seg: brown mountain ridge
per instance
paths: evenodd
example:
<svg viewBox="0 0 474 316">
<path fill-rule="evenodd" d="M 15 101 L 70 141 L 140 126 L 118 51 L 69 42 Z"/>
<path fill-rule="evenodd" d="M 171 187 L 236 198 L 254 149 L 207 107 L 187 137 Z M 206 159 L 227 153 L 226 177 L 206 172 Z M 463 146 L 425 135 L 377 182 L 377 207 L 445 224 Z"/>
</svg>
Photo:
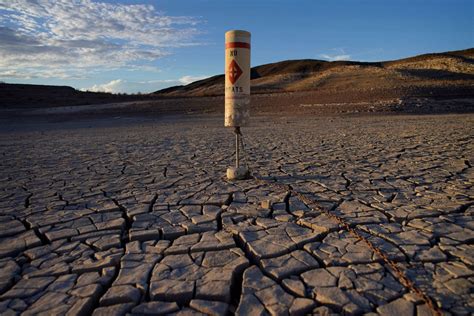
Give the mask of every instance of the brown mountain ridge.
<svg viewBox="0 0 474 316">
<path fill-rule="evenodd" d="M 251 88 L 253 94 L 312 91 L 316 91 L 322 94 L 336 94 L 343 93 L 347 95 L 378 92 L 381 97 L 385 94 L 393 97 L 425 93 L 433 96 L 445 96 L 472 95 L 474 86 L 474 48 L 441 53 L 426 54 L 398 60 L 381 62 L 329 61 L 307 59 L 301 60 L 290 60 L 253 67 L 251 71 Z M 183 86 L 177 86 L 155 91 L 155 95 L 174 97 L 191 96 L 215 96 L 222 95 L 224 90 L 224 75 L 218 75 Z"/>
<path fill-rule="evenodd" d="M 474 47 L 464 50 L 426 54 L 398 60 L 378 62 L 328 61 L 307 59 L 301 60 L 290 60 L 253 67 L 251 74 L 251 111 L 255 113 L 276 114 L 308 114 L 374 112 L 408 112 L 413 113 L 474 112 Z M 149 94 L 131 95 L 78 91 L 70 87 L 17 84 L 0 84 L 0 109 L 26 109 L 111 103 L 122 103 L 115 109 L 100 110 L 106 115 L 120 111 L 142 113 L 146 112 L 165 113 L 221 113 L 223 109 L 224 75 L 218 75 L 183 86 L 177 86 L 164 89 Z M 91 106 L 96 111 L 104 107 Z M 124 106 L 124 101 L 131 104 Z"/>
</svg>

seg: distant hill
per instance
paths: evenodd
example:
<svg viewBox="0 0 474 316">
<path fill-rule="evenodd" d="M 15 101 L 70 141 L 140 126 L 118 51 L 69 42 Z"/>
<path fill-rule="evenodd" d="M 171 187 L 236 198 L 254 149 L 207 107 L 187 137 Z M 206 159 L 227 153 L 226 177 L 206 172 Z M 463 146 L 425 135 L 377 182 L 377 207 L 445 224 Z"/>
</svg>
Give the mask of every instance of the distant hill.
<svg viewBox="0 0 474 316">
<path fill-rule="evenodd" d="M 86 92 L 80 91 L 68 86 L 35 85 L 27 84 L 16 84 L 0 83 L 0 108 L 27 108 L 44 107 L 67 106 L 95 104 L 150 99 L 150 95 L 118 95 L 109 93 L 93 92 Z"/>
<path fill-rule="evenodd" d="M 332 62 L 308 59 L 300 60 L 290 60 L 253 67 L 251 72 L 252 110 L 268 113 L 277 113 L 319 110 L 344 111 L 347 107 L 359 111 L 372 110 L 377 102 L 388 104 L 418 104 L 422 101 L 406 101 L 414 99 L 468 99 L 474 101 L 474 47 L 466 50 L 428 54 L 393 61 L 373 62 L 337 61 Z M 114 103 L 142 100 L 148 102 L 147 111 L 203 112 L 209 113 L 223 111 L 224 75 L 217 75 L 183 86 L 176 86 L 160 90 L 150 94 L 136 95 L 121 95 L 93 92 L 83 92 L 67 86 L 55 86 L 0 83 L 0 109 L 15 109 L 24 110 L 36 108 Z M 474 110 L 470 105 L 469 111 Z M 426 112 L 432 111 L 428 107 Z"/>
<path fill-rule="evenodd" d="M 251 69 L 251 90 L 253 94 L 313 91 L 325 96 L 330 95 L 343 102 L 347 95 L 347 103 L 350 98 L 363 99 L 364 94 L 373 96 L 372 99 L 383 98 L 392 98 L 412 96 L 457 96 L 474 95 L 474 47 L 470 49 L 440 53 L 426 54 L 398 60 L 381 62 L 329 61 L 307 59 L 301 60 L 291 60 L 257 66 Z M 156 91 L 154 95 L 173 97 L 209 96 L 218 96 L 223 94 L 224 88 L 224 75 L 221 74 L 186 85 L 172 87 Z"/>
</svg>

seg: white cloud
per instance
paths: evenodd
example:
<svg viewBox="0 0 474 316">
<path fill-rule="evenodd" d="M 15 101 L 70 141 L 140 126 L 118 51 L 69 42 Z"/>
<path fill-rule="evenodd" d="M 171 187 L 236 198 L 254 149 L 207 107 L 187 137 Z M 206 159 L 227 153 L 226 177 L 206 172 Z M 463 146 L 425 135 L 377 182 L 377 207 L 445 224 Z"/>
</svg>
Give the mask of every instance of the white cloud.
<svg viewBox="0 0 474 316">
<path fill-rule="evenodd" d="M 351 55 L 347 54 L 344 49 L 340 48 L 334 48 L 330 50 L 334 53 L 329 53 L 319 54 L 319 57 L 329 61 L 338 61 L 349 60 L 351 59 Z"/>
<path fill-rule="evenodd" d="M 80 89 L 83 91 L 100 92 L 117 93 L 122 92 L 125 90 L 125 86 L 126 82 L 124 80 L 120 79 L 116 79 L 104 84 L 94 85 L 92 87 L 85 89 Z"/>
<path fill-rule="evenodd" d="M 10 67 L 6 67 L 4 68 L 0 68 L 0 78 L 26 79 L 48 78 L 69 79 L 85 79 L 85 73 L 84 69 L 74 69 L 74 71 L 66 71 L 59 69 L 47 69 L 29 68 L 25 68 L 17 69 Z"/>
<path fill-rule="evenodd" d="M 140 81 L 137 83 L 142 84 L 166 84 L 170 83 L 177 84 L 178 81 L 174 79 L 160 79 L 156 80 L 152 80 Z"/>
<path fill-rule="evenodd" d="M 186 85 L 196 81 L 204 79 L 210 77 L 208 76 L 191 76 L 187 75 L 189 76 L 184 76 L 178 79 L 178 80 L 181 84 Z"/>
<path fill-rule="evenodd" d="M 320 54 L 319 56 L 324 59 L 331 61 L 339 61 L 348 60 L 352 57 L 348 54 L 336 55 Z"/>
<path fill-rule="evenodd" d="M 54 76 L 52 70 L 65 73 L 73 77 L 81 76 L 99 68 L 104 69 L 125 68 L 136 69 L 142 67 L 157 69 L 152 62 L 171 53 L 169 49 L 197 44 L 194 39 L 199 32 L 196 26 L 200 21 L 196 18 L 185 16 L 168 16 L 155 10 L 152 5 L 136 4 L 120 4 L 99 2 L 88 0 L 59 0 L 55 1 L 43 0 L 32 1 L 22 0 L 0 0 L 0 69 L 5 77 L 11 71 L 15 71 L 15 76 L 25 78 Z"/>
<path fill-rule="evenodd" d="M 138 92 L 147 93 L 156 91 L 170 86 L 188 84 L 201 79 L 207 78 L 210 76 L 191 76 L 187 75 L 182 77 L 178 79 L 162 79 L 142 81 L 136 81 L 138 82 L 123 80 L 125 79 L 114 79 L 109 82 L 101 84 L 96 84 L 90 87 L 79 89 L 82 91 L 103 92 L 116 93 L 133 93 Z"/>
</svg>

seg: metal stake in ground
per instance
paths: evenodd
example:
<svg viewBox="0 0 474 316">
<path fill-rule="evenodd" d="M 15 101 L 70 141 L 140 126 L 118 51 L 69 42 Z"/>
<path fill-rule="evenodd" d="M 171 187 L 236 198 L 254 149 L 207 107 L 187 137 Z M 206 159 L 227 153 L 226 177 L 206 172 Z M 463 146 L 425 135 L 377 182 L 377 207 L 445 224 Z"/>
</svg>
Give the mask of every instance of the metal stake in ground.
<svg viewBox="0 0 474 316">
<path fill-rule="evenodd" d="M 230 180 L 239 180 L 249 178 L 249 172 L 247 168 L 240 165 L 240 143 L 241 131 L 239 127 L 248 126 L 250 98 L 250 32 L 239 30 L 232 30 L 225 33 L 225 127 L 233 127 L 236 140 L 236 156 L 235 167 L 229 167 L 227 170 L 227 178 Z"/>
</svg>

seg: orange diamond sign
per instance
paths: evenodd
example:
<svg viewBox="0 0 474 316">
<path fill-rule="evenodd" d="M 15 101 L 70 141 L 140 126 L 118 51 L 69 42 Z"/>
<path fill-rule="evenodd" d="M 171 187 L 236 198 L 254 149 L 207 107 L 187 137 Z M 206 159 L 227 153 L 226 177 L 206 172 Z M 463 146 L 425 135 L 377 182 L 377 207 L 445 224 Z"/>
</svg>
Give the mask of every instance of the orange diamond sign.
<svg viewBox="0 0 474 316">
<path fill-rule="evenodd" d="M 229 63 L 227 73 L 228 71 L 228 77 L 231 83 L 234 84 L 239 78 L 242 74 L 243 73 L 241 69 L 235 60 L 235 59 Z"/>
</svg>

